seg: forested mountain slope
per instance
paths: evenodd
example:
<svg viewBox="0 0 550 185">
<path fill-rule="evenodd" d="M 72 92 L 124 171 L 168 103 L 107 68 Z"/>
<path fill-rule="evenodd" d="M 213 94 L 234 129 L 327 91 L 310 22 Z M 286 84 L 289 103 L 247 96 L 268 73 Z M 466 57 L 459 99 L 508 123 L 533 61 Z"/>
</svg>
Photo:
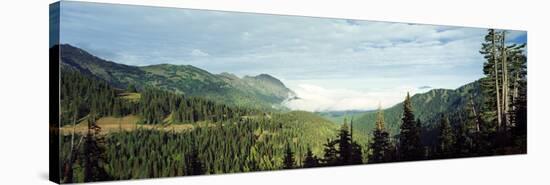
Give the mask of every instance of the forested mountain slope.
<svg viewBox="0 0 550 185">
<path fill-rule="evenodd" d="M 446 89 L 434 89 L 425 93 L 417 94 L 411 97 L 412 104 L 416 119 L 420 119 L 423 127 L 431 128 L 438 124 L 442 113 L 448 116 L 452 124 L 457 124 L 466 119 L 466 118 L 463 112 L 468 102 L 473 101 L 476 109 L 480 110 L 482 98 L 479 80 L 460 87 L 454 90 Z M 389 108 L 383 110 L 386 127 L 392 135 L 396 134 L 399 130 L 401 119 L 403 112 L 403 103 L 399 103 Z M 358 128 L 368 132 L 372 131 L 375 127 L 376 111 L 372 111 L 364 114 L 355 120 Z"/>
<path fill-rule="evenodd" d="M 277 107 L 281 102 L 289 97 L 295 96 L 294 92 L 289 89 L 279 80 L 267 74 L 261 74 L 257 76 L 247 76 L 240 78 L 229 73 L 213 74 L 205 70 L 189 65 L 180 65 L 162 64 L 139 67 L 126 65 L 104 60 L 93 55 L 79 48 L 66 44 L 60 46 L 61 52 L 61 56 L 60 67 L 71 69 L 78 71 L 83 74 L 90 75 L 107 82 L 116 88 L 124 89 L 131 85 L 135 86 L 139 89 L 143 89 L 150 86 L 163 90 L 220 101 L 227 104 L 266 109 Z"/>
</svg>

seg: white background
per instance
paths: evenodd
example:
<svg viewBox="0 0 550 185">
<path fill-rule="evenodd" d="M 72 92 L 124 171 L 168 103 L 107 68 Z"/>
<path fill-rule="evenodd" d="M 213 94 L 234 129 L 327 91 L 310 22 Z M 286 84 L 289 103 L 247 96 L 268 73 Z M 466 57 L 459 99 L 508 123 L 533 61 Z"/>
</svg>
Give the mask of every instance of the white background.
<svg viewBox="0 0 550 185">
<path fill-rule="evenodd" d="M 432 0 L 428 1 L 416 0 L 378 0 L 373 2 L 344 0 L 210 0 L 104 0 L 100 2 L 125 3 L 170 6 L 191 8 L 329 17 L 465 26 L 488 27 L 528 30 L 528 96 L 529 100 L 528 131 L 528 155 L 420 162 L 299 170 L 191 177 L 116 182 L 115 184 L 303 184 L 396 184 L 548 184 L 550 146 L 548 113 L 549 109 L 548 73 L 550 33 L 548 20 L 550 7 L 541 0 L 535 1 L 517 0 L 513 1 L 473 0 L 448 1 Z M 0 156 L 0 184 L 54 184 L 48 181 L 48 7 L 52 0 L 39 0 L 33 1 L 11 0 L 2 2 L 0 21 Z"/>
</svg>

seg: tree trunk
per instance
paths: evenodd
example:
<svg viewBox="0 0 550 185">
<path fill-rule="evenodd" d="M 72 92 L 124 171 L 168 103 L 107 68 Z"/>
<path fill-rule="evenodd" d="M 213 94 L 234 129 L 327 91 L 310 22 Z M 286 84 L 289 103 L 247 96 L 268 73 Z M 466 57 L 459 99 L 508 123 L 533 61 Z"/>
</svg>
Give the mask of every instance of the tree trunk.
<svg viewBox="0 0 550 185">
<path fill-rule="evenodd" d="M 507 56 L 507 51 L 505 41 L 505 31 L 502 31 L 501 45 L 502 49 L 502 65 L 502 95 L 502 99 L 503 103 L 502 108 L 504 117 L 504 121 L 503 125 L 505 131 L 509 125 L 509 113 L 508 115 L 509 109 L 509 87 L 508 83 Z"/>
<path fill-rule="evenodd" d="M 72 124 L 73 122 L 72 127 L 73 125 L 71 137 L 70 154 L 69 157 L 71 159 L 73 154 L 74 144 L 74 139 L 76 128 L 76 122 L 77 112 L 75 112 L 73 115 L 73 119 Z M 74 110 L 76 111 L 78 110 Z"/>
<path fill-rule="evenodd" d="M 478 116 L 475 108 L 475 105 L 472 97 L 470 97 L 470 99 L 472 106 L 472 110 L 474 115 L 476 126 L 476 131 L 479 132 L 480 132 L 480 126 L 478 118 L 477 120 Z"/>
<path fill-rule="evenodd" d="M 516 70 L 514 73 L 513 85 L 512 100 L 511 98 L 512 104 L 512 112 L 516 113 L 515 112 L 517 107 L 515 102 L 516 102 L 519 95 L 519 73 L 520 73 L 519 69 L 514 69 Z M 518 61 L 518 60 L 515 55 L 514 58 L 514 63 L 517 63 Z M 514 127 L 516 124 L 515 118 L 513 124 Z"/>
<path fill-rule="evenodd" d="M 498 61 L 496 55 L 496 42 L 495 44 L 496 38 L 496 33 L 493 31 L 491 42 L 492 42 L 492 57 L 495 76 L 495 86 L 496 90 L 497 110 L 497 127 L 500 129 L 502 121 L 501 116 L 501 103 L 500 98 L 501 100 L 500 93 L 499 84 Z"/>
<path fill-rule="evenodd" d="M 515 101 L 519 95 L 519 89 L 518 91 L 519 87 L 518 89 L 519 83 L 518 84 L 519 78 L 519 72 L 516 72 L 515 75 L 514 81 L 514 85 L 513 100 Z M 515 110 L 515 106 L 513 106 L 513 110 Z"/>
<path fill-rule="evenodd" d="M 74 155 L 74 140 L 76 128 L 76 119 L 78 110 L 76 107 L 73 114 L 72 122 L 72 126 L 73 126 L 72 130 L 71 137 L 70 149 L 68 159 L 66 159 L 64 166 L 64 175 L 65 177 L 64 182 L 67 183 L 72 183 L 73 181 L 73 172 L 72 168 Z"/>
</svg>

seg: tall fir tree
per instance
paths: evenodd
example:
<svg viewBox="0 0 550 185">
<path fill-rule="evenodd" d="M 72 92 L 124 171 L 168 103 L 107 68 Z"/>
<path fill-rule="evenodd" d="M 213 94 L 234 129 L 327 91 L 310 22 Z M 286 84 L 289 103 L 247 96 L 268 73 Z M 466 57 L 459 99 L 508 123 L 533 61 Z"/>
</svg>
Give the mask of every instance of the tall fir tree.
<svg viewBox="0 0 550 185">
<path fill-rule="evenodd" d="M 295 168 L 295 164 L 294 153 L 292 152 L 290 144 L 287 144 L 285 152 L 284 160 L 283 161 L 283 165 L 284 163 L 283 169 L 291 169 Z"/>
<path fill-rule="evenodd" d="M 319 166 L 319 161 L 316 156 L 314 156 L 312 152 L 310 147 L 308 147 L 307 150 L 305 158 L 303 162 L 303 167 L 306 168 L 316 167 Z"/>
<path fill-rule="evenodd" d="M 351 164 L 352 152 L 352 146 L 350 134 L 348 128 L 347 123 L 343 122 L 345 123 L 341 126 L 340 132 L 338 136 L 338 142 L 339 146 L 338 150 L 339 154 L 339 161 L 340 165 L 346 165 Z"/>
<path fill-rule="evenodd" d="M 508 44 L 506 35 L 508 31 L 504 30 L 497 31 L 493 29 L 489 29 L 481 48 L 480 53 L 484 55 L 486 60 L 484 64 L 484 73 L 486 76 L 482 81 L 481 86 L 483 94 L 484 103 L 481 111 L 484 121 L 486 130 L 482 132 L 490 144 L 490 148 L 494 149 L 496 153 L 510 153 L 509 149 L 504 149 L 508 147 L 517 146 L 525 148 L 526 143 L 517 145 L 522 142 L 517 139 L 523 140 L 524 136 L 517 137 L 517 129 L 524 127 L 521 125 L 527 121 L 519 121 L 518 110 L 522 110 L 526 103 L 520 95 L 526 93 L 526 88 L 522 88 L 526 82 L 526 58 L 524 52 L 525 44 Z M 491 154 L 491 151 L 486 154 Z"/>
<path fill-rule="evenodd" d="M 374 131 L 373 132 L 372 140 L 369 146 L 372 152 L 369 156 L 368 161 L 369 163 L 373 163 L 388 162 L 389 160 L 389 156 L 391 156 L 390 152 L 391 144 L 390 146 L 389 134 L 385 129 L 384 117 L 383 112 L 380 105 L 379 106 L 376 119 L 376 127 Z"/>
<path fill-rule="evenodd" d="M 483 69 L 485 76 L 481 81 L 481 87 L 483 95 L 482 117 L 487 126 L 489 132 L 497 132 L 498 130 L 497 136 L 506 133 L 513 124 L 512 123 L 513 119 L 511 113 L 514 108 L 514 98 L 517 94 L 514 88 L 518 79 L 515 63 L 517 62 L 517 49 L 523 46 L 513 44 L 509 46 L 506 43 L 506 31 L 504 30 L 498 31 L 493 29 L 489 29 L 481 48 L 480 53 L 485 56 L 486 61 L 484 62 Z"/>
<path fill-rule="evenodd" d="M 361 145 L 355 141 L 354 140 L 351 144 L 351 158 L 349 164 L 363 164 L 363 150 Z"/>
<path fill-rule="evenodd" d="M 202 163 L 200 158 L 199 157 L 199 153 L 195 143 L 192 143 L 191 146 L 191 150 L 186 156 L 186 175 L 200 175 L 205 173 L 204 165 Z"/>
<path fill-rule="evenodd" d="M 404 105 L 403 112 L 402 123 L 400 127 L 399 142 L 399 156 L 400 160 L 405 161 L 417 160 L 422 159 L 423 155 L 423 150 L 421 142 L 420 134 L 420 130 L 419 126 L 415 120 L 415 117 L 412 108 L 412 103 L 408 92 L 406 98 L 403 104 Z"/>
<path fill-rule="evenodd" d="M 91 112 L 87 120 L 88 124 L 88 128 L 87 133 L 85 138 L 84 149 L 84 153 L 80 156 L 83 158 L 84 168 L 84 182 L 91 182 L 103 180 L 109 180 L 110 177 L 105 170 L 104 154 L 105 150 L 104 145 L 104 138 L 99 135 L 100 129 L 96 123 L 96 116 L 95 112 Z"/>
<path fill-rule="evenodd" d="M 498 33 L 493 29 L 489 29 L 481 48 L 480 53 L 484 55 L 486 61 L 483 66 L 483 70 L 486 77 L 482 79 L 481 84 L 482 91 L 484 95 L 484 101 L 483 108 L 484 118 L 486 122 L 492 124 L 492 130 L 496 131 L 496 129 L 502 122 L 500 88 L 499 84 L 500 80 L 499 76 L 500 76 L 499 64 L 497 56 L 497 41 Z"/>
<path fill-rule="evenodd" d="M 455 133 L 456 142 L 454 147 L 455 151 L 453 156 L 460 157 L 466 157 L 472 154 L 472 152 L 475 152 L 476 146 L 480 145 L 481 143 L 485 141 L 478 140 L 476 141 L 474 135 L 469 130 L 465 124 L 459 124 Z M 474 145 L 474 141 L 477 142 Z"/>
<path fill-rule="evenodd" d="M 336 140 L 327 139 L 327 141 L 324 145 L 324 150 L 323 148 L 324 153 L 323 160 L 323 165 L 326 166 L 334 166 L 339 164 L 338 150 L 336 148 L 336 144 L 338 144 L 338 141 Z"/>
<path fill-rule="evenodd" d="M 439 132 L 437 150 L 437 156 L 440 158 L 447 158 L 451 157 L 454 153 L 454 141 L 455 143 L 454 134 L 451 125 L 448 118 L 447 117 L 443 115 L 441 118 L 439 128 Z"/>
<path fill-rule="evenodd" d="M 509 56 L 512 64 L 510 68 L 511 90 L 511 102 L 510 119 L 512 127 L 512 133 L 514 137 L 514 144 L 520 147 L 521 152 L 525 153 L 527 149 L 526 139 L 527 131 L 527 58 L 524 52 L 525 44 L 519 45 L 512 45 L 510 48 L 511 51 Z"/>
<path fill-rule="evenodd" d="M 360 144 L 353 140 L 353 118 L 352 116 L 350 123 L 350 134 L 351 152 L 351 157 L 349 163 L 350 164 L 361 164 L 363 163 L 363 159 L 362 148 Z"/>
</svg>

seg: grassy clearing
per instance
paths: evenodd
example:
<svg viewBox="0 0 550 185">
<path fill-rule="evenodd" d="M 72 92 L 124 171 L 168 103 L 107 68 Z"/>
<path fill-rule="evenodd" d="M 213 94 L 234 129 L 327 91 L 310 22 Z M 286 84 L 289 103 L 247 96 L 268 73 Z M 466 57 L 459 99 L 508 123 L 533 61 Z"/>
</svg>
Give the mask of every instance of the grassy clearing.
<svg viewBox="0 0 550 185">
<path fill-rule="evenodd" d="M 140 100 L 141 96 L 141 94 L 139 93 L 123 93 L 119 94 L 119 97 L 126 100 L 133 102 L 138 102 Z"/>
<path fill-rule="evenodd" d="M 167 131 L 183 132 L 194 128 L 194 126 L 190 124 L 177 124 L 155 125 L 146 125 L 138 124 L 139 119 L 140 120 L 139 116 L 131 115 L 127 116 L 118 118 L 114 117 L 103 117 L 97 120 L 97 124 L 101 129 L 101 134 L 106 134 L 116 132 L 127 131 L 131 131 L 135 130 L 139 128 L 148 129 L 153 129 Z M 74 131 L 78 134 L 83 134 L 87 133 L 87 123 L 86 119 L 82 119 L 73 129 L 73 125 L 67 125 L 60 128 L 60 133 L 64 135 L 70 134 Z"/>
</svg>

